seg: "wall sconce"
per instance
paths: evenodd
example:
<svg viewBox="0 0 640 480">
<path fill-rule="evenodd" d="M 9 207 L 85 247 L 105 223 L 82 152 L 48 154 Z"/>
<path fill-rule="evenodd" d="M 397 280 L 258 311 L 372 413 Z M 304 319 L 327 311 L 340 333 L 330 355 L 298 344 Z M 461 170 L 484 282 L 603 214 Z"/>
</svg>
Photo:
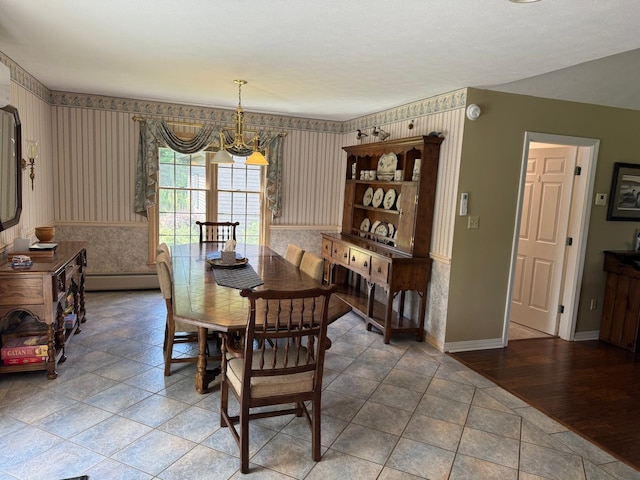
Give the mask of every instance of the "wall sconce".
<svg viewBox="0 0 640 480">
<path fill-rule="evenodd" d="M 358 129 L 357 131 L 357 135 L 356 135 L 358 140 L 361 140 L 363 138 L 368 136 L 369 135 L 361 131 L 361 129 Z"/>
<path fill-rule="evenodd" d="M 29 164 L 30 167 L 30 175 L 32 190 L 34 190 L 35 171 L 34 170 L 36 160 L 38 157 L 38 142 L 27 140 L 27 155 L 28 161 L 23 158 L 22 161 L 22 169 L 25 170 Z"/>
</svg>

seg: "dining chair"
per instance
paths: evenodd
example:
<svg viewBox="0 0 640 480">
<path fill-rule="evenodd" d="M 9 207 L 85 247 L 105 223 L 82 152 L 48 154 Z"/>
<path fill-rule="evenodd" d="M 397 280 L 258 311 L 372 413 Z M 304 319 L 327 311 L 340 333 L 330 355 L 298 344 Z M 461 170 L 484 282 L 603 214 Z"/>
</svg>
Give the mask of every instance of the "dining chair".
<svg viewBox="0 0 640 480">
<path fill-rule="evenodd" d="M 324 260 L 309 252 L 305 251 L 302 257 L 302 259 L 299 267 L 301 271 L 317 280 L 318 282 L 322 283 L 324 275 Z"/>
<path fill-rule="evenodd" d="M 195 363 L 198 356 L 180 357 L 174 356 L 174 344 L 193 343 L 196 347 L 198 344 L 198 334 L 197 327 L 191 324 L 185 323 L 174 317 L 173 310 L 173 274 L 171 258 L 165 251 L 159 251 L 156 257 L 156 263 L 157 271 L 161 292 L 166 304 L 167 313 L 166 317 L 165 332 L 163 347 L 165 364 L 164 367 L 164 376 L 171 376 L 171 364 L 178 363 Z M 213 340 L 219 343 L 221 338 L 215 333 L 212 332 L 208 334 L 208 340 Z M 207 346 L 207 360 L 220 360 L 219 356 L 210 356 L 209 351 Z"/>
<path fill-rule="evenodd" d="M 299 267 L 304 253 L 304 250 L 298 246 L 294 244 L 288 244 L 285 254 L 285 259 L 296 267 Z"/>
<path fill-rule="evenodd" d="M 171 252 L 169 246 L 165 243 L 164 242 L 159 244 L 156 250 L 156 255 L 157 255 L 164 252 L 165 253 L 169 256 L 169 259 L 171 259 Z"/>
<path fill-rule="evenodd" d="M 324 357 L 327 339 L 327 314 L 330 298 L 336 289 L 334 285 L 296 291 L 258 290 L 243 289 L 239 294 L 249 300 L 248 319 L 244 337 L 244 348 L 240 356 L 232 357 L 227 347 L 228 338 L 223 335 L 222 350 L 221 398 L 221 427 L 228 427 L 240 448 L 240 472 L 249 473 L 249 421 L 254 419 L 294 414 L 300 418 L 304 414 L 312 432 L 312 457 L 315 462 L 321 460 L 321 397 Z M 233 393 L 239 404 L 239 414 L 234 416 L 229 415 L 229 390 Z M 311 410 L 310 414 L 305 402 L 310 402 Z"/>
<path fill-rule="evenodd" d="M 239 225 L 239 222 L 216 222 L 204 221 L 206 222 L 195 221 L 199 228 L 199 243 L 224 243 L 229 240 L 236 240 L 236 229 Z"/>
</svg>

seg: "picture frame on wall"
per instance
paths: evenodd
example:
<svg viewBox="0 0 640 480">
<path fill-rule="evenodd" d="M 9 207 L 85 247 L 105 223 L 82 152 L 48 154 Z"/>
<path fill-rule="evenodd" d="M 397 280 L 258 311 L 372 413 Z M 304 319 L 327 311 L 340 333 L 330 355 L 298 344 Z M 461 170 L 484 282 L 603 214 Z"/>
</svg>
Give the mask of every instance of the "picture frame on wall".
<svg viewBox="0 0 640 480">
<path fill-rule="evenodd" d="M 609 199 L 610 198 L 607 216 L 607 220 L 620 221 L 640 221 L 640 164 L 623 163 L 617 162 L 614 165 L 614 169 Z"/>
</svg>

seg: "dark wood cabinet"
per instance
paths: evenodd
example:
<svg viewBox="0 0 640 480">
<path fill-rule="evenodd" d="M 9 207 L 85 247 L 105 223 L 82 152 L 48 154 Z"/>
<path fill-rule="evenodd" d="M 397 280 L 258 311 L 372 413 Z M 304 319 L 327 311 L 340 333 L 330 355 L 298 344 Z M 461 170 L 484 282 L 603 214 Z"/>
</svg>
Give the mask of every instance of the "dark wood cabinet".
<svg viewBox="0 0 640 480">
<path fill-rule="evenodd" d="M 340 286 L 339 295 L 365 318 L 368 330 L 373 327 L 383 332 L 385 344 L 389 342 L 393 332 L 414 333 L 418 341 L 424 340 L 424 321 L 431 266 L 429 255 L 440 145 L 444 139 L 438 137 L 420 136 L 397 140 L 345 147 L 347 158 L 345 173 L 345 193 L 341 234 L 323 234 L 322 256 L 328 263 L 328 280 Z M 419 294 L 419 311 L 405 317 L 405 294 L 408 290 Z M 384 289 L 384 300 L 376 300 L 376 286 Z M 381 168 L 381 162 L 387 161 L 385 168 Z"/>
<path fill-rule="evenodd" d="M 85 242 L 59 242 L 54 254 L 49 257 L 34 254 L 32 267 L 24 269 L 13 269 L 7 259 L 0 262 L 0 331 L 6 329 L 17 314 L 25 313 L 35 320 L 36 329 L 31 334 L 47 333 L 48 341 L 48 360 L 44 363 L 31 363 L 19 365 L 0 365 L 0 373 L 39 370 L 47 370 L 47 378 L 52 379 L 57 378 L 56 365 L 66 359 L 65 346 L 73 335 L 78 332 L 80 323 L 85 322 L 85 285 L 84 274 L 87 263 Z M 64 321 L 65 315 L 71 312 L 76 315 L 76 322 L 72 328 L 65 328 Z"/>
<path fill-rule="evenodd" d="M 640 252 L 634 251 L 605 251 L 604 269 L 606 273 L 606 283 L 599 339 L 634 352 L 638 351 L 639 346 L 640 306 Z"/>
</svg>

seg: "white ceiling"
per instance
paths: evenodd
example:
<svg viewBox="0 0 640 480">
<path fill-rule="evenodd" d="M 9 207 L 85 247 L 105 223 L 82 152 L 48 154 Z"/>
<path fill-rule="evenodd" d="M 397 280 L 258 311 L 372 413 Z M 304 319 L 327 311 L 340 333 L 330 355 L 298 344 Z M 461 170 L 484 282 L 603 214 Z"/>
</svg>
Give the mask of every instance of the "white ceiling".
<svg viewBox="0 0 640 480">
<path fill-rule="evenodd" d="M 0 0 L 0 50 L 51 90 L 93 94 L 234 109 L 239 98 L 233 79 L 240 78 L 250 82 L 242 90 L 242 106 L 251 111 L 333 120 L 347 120 L 461 88 L 473 86 L 640 110 L 640 32 L 640 0 L 542 0 L 536 3 L 515 4 L 505 0 L 15 0 Z"/>
</svg>

